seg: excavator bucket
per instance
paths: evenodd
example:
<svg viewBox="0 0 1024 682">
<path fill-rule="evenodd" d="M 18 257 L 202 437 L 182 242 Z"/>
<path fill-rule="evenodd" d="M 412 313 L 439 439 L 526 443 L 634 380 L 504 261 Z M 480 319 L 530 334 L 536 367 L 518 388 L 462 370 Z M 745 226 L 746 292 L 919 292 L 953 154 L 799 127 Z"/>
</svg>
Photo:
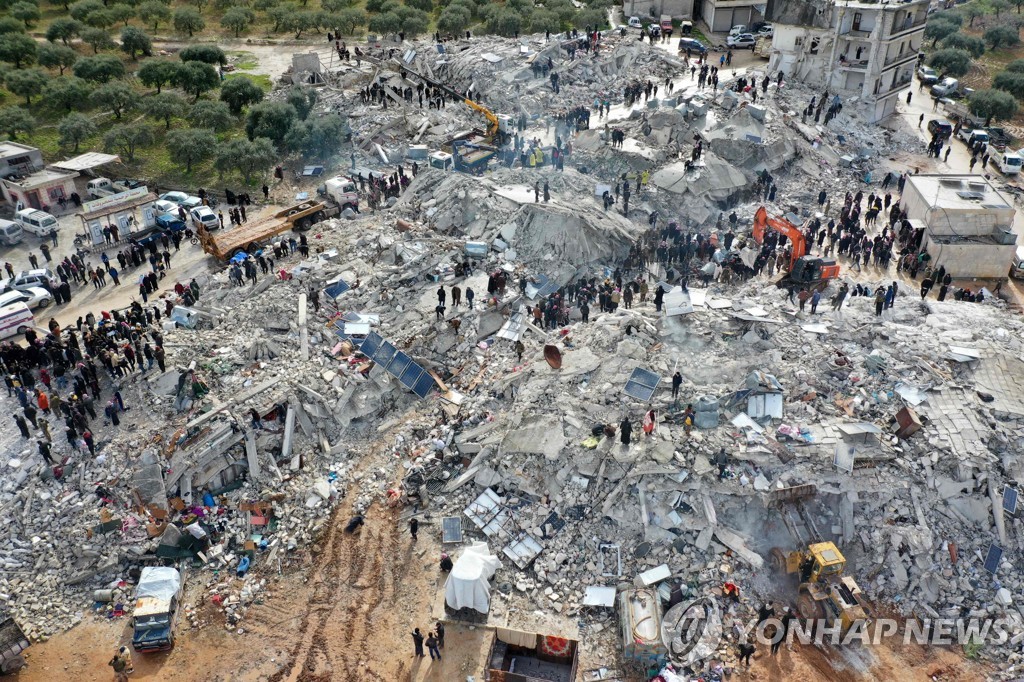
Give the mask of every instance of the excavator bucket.
<svg viewBox="0 0 1024 682">
<path fill-rule="evenodd" d="M 752 231 L 753 239 L 760 245 L 763 241 L 765 228 L 766 228 L 768 220 L 768 215 L 764 206 L 761 206 L 755 213 Z"/>
</svg>

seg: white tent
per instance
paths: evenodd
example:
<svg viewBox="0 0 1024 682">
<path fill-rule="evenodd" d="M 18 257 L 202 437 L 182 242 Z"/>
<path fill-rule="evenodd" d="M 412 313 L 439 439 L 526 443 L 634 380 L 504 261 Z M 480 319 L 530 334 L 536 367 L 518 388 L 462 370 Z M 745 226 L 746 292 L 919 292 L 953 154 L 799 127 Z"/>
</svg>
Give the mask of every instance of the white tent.
<svg viewBox="0 0 1024 682">
<path fill-rule="evenodd" d="M 501 564 L 497 556 L 491 554 L 486 542 L 477 542 L 467 548 L 454 564 L 453 568 L 448 577 L 445 588 L 445 597 L 447 605 L 454 609 L 471 608 L 482 613 L 488 613 L 489 607 L 490 579 Z"/>
</svg>

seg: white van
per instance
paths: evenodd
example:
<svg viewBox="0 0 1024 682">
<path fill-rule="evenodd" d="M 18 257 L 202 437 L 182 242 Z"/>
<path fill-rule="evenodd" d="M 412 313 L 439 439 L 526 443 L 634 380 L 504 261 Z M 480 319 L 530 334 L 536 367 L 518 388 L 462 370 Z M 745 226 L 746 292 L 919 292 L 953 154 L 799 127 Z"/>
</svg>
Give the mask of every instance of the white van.
<svg viewBox="0 0 1024 682">
<path fill-rule="evenodd" d="M 737 36 L 746 33 L 748 33 L 747 26 L 742 24 L 740 25 L 736 25 L 731 28 L 729 32 L 729 36 Z"/>
<path fill-rule="evenodd" d="M 21 334 L 35 326 L 34 316 L 28 307 L 23 303 L 17 303 L 1 308 L 0 309 L 0 339 L 5 339 L 17 334 Z"/>
<path fill-rule="evenodd" d="M 52 231 L 60 229 L 59 223 L 55 217 L 42 211 L 34 209 L 23 209 L 15 213 L 15 222 L 19 223 L 25 231 L 41 237 L 49 235 Z"/>
<path fill-rule="evenodd" d="M 4 220 L 0 220 L 0 244 L 7 246 L 13 246 L 22 242 L 23 238 L 23 229 L 19 224 L 12 221 Z"/>
<path fill-rule="evenodd" d="M 633 28 L 642 28 L 642 24 L 640 18 L 637 16 L 633 16 L 628 19 L 628 25 Z"/>
</svg>

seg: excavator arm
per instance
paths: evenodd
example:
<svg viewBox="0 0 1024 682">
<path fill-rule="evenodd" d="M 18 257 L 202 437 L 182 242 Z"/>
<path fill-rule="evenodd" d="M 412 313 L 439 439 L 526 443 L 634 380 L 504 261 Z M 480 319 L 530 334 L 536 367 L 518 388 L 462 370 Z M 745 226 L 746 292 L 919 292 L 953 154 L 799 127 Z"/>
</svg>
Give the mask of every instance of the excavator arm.
<svg viewBox="0 0 1024 682">
<path fill-rule="evenodd" d="M 760 206 L 755 215 L 752 231 L 755 241 L 759 244 L 763 242 L 765 229 L 769 227 L 789 239 L 793 246 L 790 261 L 790 270 L 792 270 L 796 261 L 807 253 L 806 240 L 801 230 L 790 222 L 786 220 L 769 217 L 764 206 Z"/>
<path fill-rule="evenodd" d="M 487 108 L 469 99 L 463 98 L 466 105 L 472 109 L 484 115 L 489 123 L 488 136 L 493 139 L 498 134 L 499 128 L 499 120 L 496 115 Z"/>
</svg>

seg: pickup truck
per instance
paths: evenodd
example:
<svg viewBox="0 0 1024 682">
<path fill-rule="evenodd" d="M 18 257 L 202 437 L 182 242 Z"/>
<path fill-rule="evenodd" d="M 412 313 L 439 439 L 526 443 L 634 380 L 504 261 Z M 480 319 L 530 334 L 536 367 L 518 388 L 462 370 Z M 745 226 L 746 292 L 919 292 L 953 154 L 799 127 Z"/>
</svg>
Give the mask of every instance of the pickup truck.
<svg viewBox="0 0 1024 682">
<path fill-rule="evenodd" d="M 144 652 L 171 649 L 174 645 L 174 629 L 180 608 L 182 589 L 181 575 L 178 570 L 168 567 L 147 567 L 142 569 L 136 592 L 136 601 L 133 614 L 133 626 L 132 647 L 139 652 Z"/>
<path fill-rule="evenodd" d="M 957 79 L 951 77 L 947 77 L 942 79 L 933 85 L 930 90 L 932 96 L 937 98 L 954 97 L 958 96 L 960 92 L 960 85 Z"/>
<path fill-rule="evenodd" d="M 356 183 L 350 178 L 343 176 L 336 176 L 325 181 L 322 187 L 323 192 L 317 191 L 322 195 L 327 195 L 343 210 L 347 208 L 351 208 L 358 213 L 359 207 L 359 197 Z"/>
<path fill-rule="evenodd" d="M 1020 173 L 1024 160 L 1019 154 L 1010 150 L 1004 146 L 1000 149 L 997 145 L 989 144 L 986 148 L 991 163 L 1004 175 L 1016 175 Z"/>
<path fill-rule="evenodd" d="M 86 188 L 86 193 L 90 199 L 94 199 L 109 196 L 123 192 L 127 190 L 126 186 L 103 177 L 99 177 L 89 181 Z"/>
</svg>

